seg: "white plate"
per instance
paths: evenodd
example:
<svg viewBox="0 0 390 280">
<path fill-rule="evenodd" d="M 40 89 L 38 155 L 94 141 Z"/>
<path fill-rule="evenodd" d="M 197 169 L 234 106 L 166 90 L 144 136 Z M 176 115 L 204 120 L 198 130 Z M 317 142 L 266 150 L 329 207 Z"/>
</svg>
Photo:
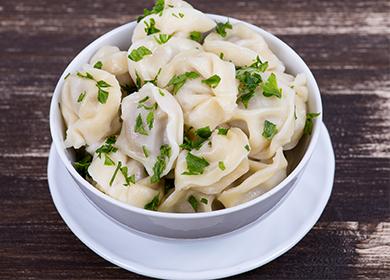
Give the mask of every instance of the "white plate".
<svg viewBox="0 0 390 280">
<path fill-rule="evenodd" d="M 243 228 L 231 233 L 204 239 L 190 240 L 175 240 L 149 236 L 128 230 L 97 210 L 86 198 L 63 166 L 53 146 L 50 152 L 48 167 L 49 188 L 55 205 L 62 218 L 77 237 L 93 251 L 110 262 L 130 271 L 147 276 L 172 279 L 210 279 L 231 276 L 251 270 L 267 263 L 286 252 L 301 240 L 317 221 L 326 205 L 332 190 L 335 166 L 334 155 L 329 135 L 323 124 L 321 134 L 315 151 L 301 179 L 295 188 L 272 212 L 261 219 Z"/>
</svg>

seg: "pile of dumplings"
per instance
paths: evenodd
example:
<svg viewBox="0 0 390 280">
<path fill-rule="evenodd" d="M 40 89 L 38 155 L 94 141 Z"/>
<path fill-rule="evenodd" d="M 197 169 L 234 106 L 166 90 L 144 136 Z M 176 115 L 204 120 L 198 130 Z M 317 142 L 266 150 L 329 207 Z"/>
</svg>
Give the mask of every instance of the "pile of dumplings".
<svg viewBox="0 0 390 280">
<path fill-rule="evenodd" d="M 117 46 L 102 46 L 79 72 L 71 73 L 65 78 L 60 100 L 60 107 L 66 127 L 65 147 L 74 149 L 79 160 L 73 164 L 78 171 L 98 189 L 115 199 L 134 206 L 156 211 L 183 213 L 206 212 L 235 206 L 260 196 L 280 183 L 287 175 L 287 162 L 283 151 L 293 149 L 302 137 L 306 120 L 308 92 L 305 75 L 299 74 L 295 77 L 285 73 L 285 67 L 270 49 L 263 38 L 244 23 L 216 22 L 184 1 L 176 0 L 158 0 L 152 10 L 145 10 L 144 15 L 140 17 L 132 35 L 132 41 L 128 51 L 121 51 Z M 265 85 L 275 87 L 267 95 Z M 253 79 L 262 81 L 251 88 Z M 239 70 L 245 76 L 241 79 L 237 79 Z"/>
</svg>

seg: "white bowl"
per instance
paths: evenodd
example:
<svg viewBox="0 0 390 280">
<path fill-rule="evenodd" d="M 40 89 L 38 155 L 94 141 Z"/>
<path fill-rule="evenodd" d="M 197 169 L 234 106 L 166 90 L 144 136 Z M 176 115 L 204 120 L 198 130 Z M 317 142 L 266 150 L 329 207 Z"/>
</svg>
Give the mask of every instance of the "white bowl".
<svg viewBox="0 0 390 280">
<path fill-rule="evenodd" d="M 320 116 L 315 120 L 312 134 L 307 142 L 304 154 L 299 163 L 283 181 L 271 190 L 257 198 L 250 201 L 234 207 L 207 213 L 170 213 L 156 212 L 134 207 L 116 200 L 101 192 L 79 175 L 72 165 L 74 155 L 71 151 L 66 149 L 64 145 L 65 128 L 59 107 L 59 100 L 65 76 L 69 73 L 78 71 L 83 64 L 87 63 L 93 54 L 101 47 L 105 45 L 116 45 L 122 50 L 127 50 L 131 42 L 131 36 L 137 22 L 131 22 L 115 29 L 105 34 L 94 41 L 85 48 L 75 57 L 62 74 L 57 84 L 52 98 L 50 110 L 50 128 L 55 148 L 66 168 L 82 191 L 97 208 L 121 224 L 135 230 L 154 235 L 172 238 L 202 238 L 227 233 L 251 223 L 265 214 L 277 205 L 280 200 L 293 188 L 300 178 L 308 161 L 312 154 L 318 139 L 322 120 L 322 107 L 319 89 L 313 75 L 305 63 L 293 49 L 276 37 L 260 28 L 253 25 L 248 24 L 251 28 L 263 36 L 272 50 L 286 66 L 286 72 L 293 74 L 305 73 L 309 91 L 308 112 L 321 112 Z M 226 21 L 226 17 L 209 14 L 212 19 L 219 21 Z M 229 17 L 231 23 L 242 22 Z"/>
</svg>

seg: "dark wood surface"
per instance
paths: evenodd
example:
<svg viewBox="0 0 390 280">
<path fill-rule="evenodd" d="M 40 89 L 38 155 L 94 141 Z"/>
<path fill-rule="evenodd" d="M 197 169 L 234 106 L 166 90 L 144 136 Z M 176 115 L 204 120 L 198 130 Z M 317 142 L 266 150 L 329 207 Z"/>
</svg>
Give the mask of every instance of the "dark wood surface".
<svg viewBox="0 0 390 280">
<path fill-rule="evenodd" d="M 190 2 L 202 11 L 226 15 L 251 22 L 275 34 L 294 48 L 304 59 L 315 74 L 322 93 L 324 108 L 324 120 L 330 132 L 336 155 L 336 174 L 332 196 L 320 220 L 301 242 L 280 258 L 258 269 L 235 277 L 241 279 L 389 279 L 390 275 L 390 56 L 390 1 L 344 1 L 267 1 L 203 0 Z M 144 279 L 144 277 L 123 270 L 97 256 L 77 239 L 63 222 L 53 205 L 48 189 L 46 166 L 51 141 L 48 118 L 50 99 L 57 80 L 66 66 L 76 54 L 90 42 L 104 33 L 135 18 L 152 1 L 105 1 L 101 0 L 65 1 L 36 0 L 31 1 L 0 0 L 0 234 L 0 279 Z"/>
</svg>

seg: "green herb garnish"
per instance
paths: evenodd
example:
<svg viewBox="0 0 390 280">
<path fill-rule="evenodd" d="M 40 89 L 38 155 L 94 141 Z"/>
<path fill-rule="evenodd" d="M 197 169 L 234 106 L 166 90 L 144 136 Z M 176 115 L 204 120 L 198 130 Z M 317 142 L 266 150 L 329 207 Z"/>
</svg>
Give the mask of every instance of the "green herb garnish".
<svg viewBox="0 0 390 280">
<path fill-rule="evenodd" d="M 164 11 L 164 0 L 157 0 L 155 3 L 154 7 L 150 10 L 146 9 L 144 9 L 144 13 L 143 15 L 138 17 L 137 20 L 137 22 L 141 21 L 143 18 L 152 14 L 160 14 L 161 16 L 163 9 Z"/>
<path fill-rule="evenodd" d="M 141 46 L 137 48 L 131 51 L 131 52 L 128 56 L 128 58 L 136 62 L 137 62 L 143 59 L 145 57 L 143 56 L 151 55 L 152 53 L 149 49 L 144 46 Z"/>
<path fill-rule="evenodd" d="M 219 161 L 218 164 L 219 169 L 223 171 L 226 169 L 226 168 L 223 161 Z"/>
<path fill-rule="evenodd" d="M 188 150 L 196 149 L 198 150 L 207 139 L 211 136 L 212 132 L 209 126 L 201 128 L 200 128 L 195 131 L 194 135 L 190 135 L 190 129 L 187 131 L 188 135 L 185 135 L 183 140 L 183 144 L 180 145 L 181 148 Z"/>
<path fill-rule="evenodd" d="M 151 80 L 147 80 L 144 82 L 145 84 L 149 82 L 155 85 L 156 87 L 157 85 L 157 81 L 158 77 L 161 72 L 162 68 L 160 68 L 157 73 L 155 77 Z"/>
<path fill-rule="evenodd" d="M 105 153 L 105 158 L 104 165 L 109 166 L 115 166 L 115 162 L 106 154 Z"/>
<path fill-rule="evenodd" d="M 220 36 L 225 37 L 226 37 L 227 33 L 226 34 L 226 29 L 232 29 L 232 26 L 228 20 L 226 23 L 218 22 L 216 27 L 216 31 Z"/>
<path fill-rule="evenodd" d="M 227 134 L 229 130 L 229 128 L 218 128 L 218 135 L 227 135 Z"/>
<path fill-rule="evenodd" d="M 172 90 L 172 94 L 176 94 L 179 90 L 185 83 L 187 80 L 188 79 L 195 79 L 199 77 L 200 76 L 197 72 L 191 71 L 190 72 L 186 72 L 182 74 L 173 76 L 166 86 L 167 87 L 173 86 Z"/>
<path fill-rule="evenodd" d="M 92 161 L 92 157 L 90 154 L 86 154 L 82 159 L 73 163 L 73 165 L 77 172 L 85 179 L 88 174 L 88 169 Z"/>
<path fill-rule="evenodd" d="M 154 119 L 154 112 L 152 111 L 150 111 L 147 116 L 146 118 L 146 122 L 148 126 L 148 127 L 150 131 L 153 127 Z M 157 104 L 156 102 L 155 104 Z"/>
<path fill-rule="evenodd" d="M 103 63 L 101 61 L 97 61 L 94 65 L 93 67 L 97 69 L 102 69 Z"/>
<path fill-rule="evenodd" d="M 183 172 L 182 175 L 198 175 L 203 174 L 204 170 L 209 164 L 207 160 L 202 157 L 198 157 L 194 155 L 190 152 L 188 152 L 186 158 L 187 167 L 187 171 Z"/>
<path fill-rule="evenodd" d="M 201 198 L 200 202 L 206 205 L 208 204 L 208 200 L 205 198 Z"/>
<path fill-rule="evenodd" d="M 112 184 L 119 170 L 121 169 L 122 163 L 119 161 L 117 166 L 109 183 L 110 186 L 112 186 Z"/>
<path fill-rule="evenodd" d="M 164 92 L 160 89 L 159 88 L 159 93 L 161 96 L 165 96 Z"/>
<path fill-rule="evenodd" d="M 64 78 L 65 81 L 71 74 L 72 73 L 68 73 Z"/>
<path fill-rule="evenodd" d="M 190 204 L 194 210 L 196 212 L 197 212 L 198 206 L 198 202 L 196 198 L 192 195 L 190 195 L 187 200 Z"/>
<path fill-rule="evenodd" d="M 144 30 L 147 35 L 155 34 L 156 33 L 160 32 L 160 31 L 155 25 L 156 23 L 154 18 L 150 18 L 149 24 L 147 21 L 144 21 L 145 26 L 146 26 Z"/>
<path fill-rule="evenodd" d="M 154 36 L 155 41 L 159 44 L 161 45 L 164 44 L 170 40 L 173 35 L 161 34 L 160 33 L 158 37 Z"/>
<path fill-rule="evenodd" d="M 146 146 L 144 145 L 142 146 L 143 152 L 145 157 L 148 158 L 150 153 Z"/>
<path fill-rule="evenodd" d="M 142 82 L 141 78 L 137 72 L 135 72 L 136 76 L 136 85 L 137 89 L 140 89 L 142 86 Z"/>
<path fill-rule="evenodd" d="M 249 152 L 250 150 L 250 148 L 248 144 L 243 147 Z"/>
<path fill-rule="evenodd" d="M 189 38 L 190 39 L 200 43 L 202 42 L 202 33 L 198 31 L 192 31 L 191 33 L 190 31 Z"/>
<path fill-rule="evenodd" d="M 263 131 L 262 136 L 268 140 L 271 140 L 278 131 L 276 125 L 273 123 L 267 120 L 265 120 L 264 123 L 264 127 Z"/>
<path fill-rule="evenodd" d="M 202 80 L 201 82 L 206 84 L 212 88 L 216 88 L 221 80 L 221 78 L 217 75 L 216 74 L 212 76 L 207 79 Z"/>
<path fill-rule="evenodd" d="M 77 100 L 78 103 L 83 101 L 85 97 L 87 92 L 85 91 L 81 93 L 80 94 Z"/>
<path fill-rule="evenodd" d="M 160 153 L 157 158 L 156 162 L 153 167 L 153 174 L 151 178 L 151 183 L 155 183 L 159 181 L 161 177 L 161 175 L 164 171 L 166 167 L 167 162 L 169 159 L 171 155 L 171 147 L 168 145 L 165 144 L 160 147 Z"/>
<path fill-rule="evenodd" d="M 94 78 L 91 74 L 87 72 L 84 74 L 80 73 L 82 72 L 77 72 L 77 75 L 78 77 L 87 79 L 94 80 Z"/>
<path fill-rule="evenodd" d="M 221 60 L 222 59 L 223 61 L 224 57 L 224 53 L 222 51 L 219 56 Z"/>
<path fill-rule="evenodd" d="M 275 96 L 279 98 L 281 98 L 282 94 L 282 89 L 280 88 L 278 88 L 276 77 L 274 73 L 272 73 L 262 87 L 263 91 L 263 95 L 267 97 Z"/>
<path fill-rule="evenodd" d="M 107 154 L 115 152 L 118 150 L 117 148 L 112 145 L 115 144 L 116 141 L 116 137 L 115 136 L 111 136 L 107 138 L 104 144 L 95 151 L 95 153 L 97 153 L 100 159 L 102 154 Z"/>
<path fill-rule="evenodd" d="M 313 119 L 319 116 L 321 114 L 319 113 L 307 113 L 306 115 L 306 119 L 304 129 L 304 134 L 309 135 L 311 135 L 313 127 Z"/>
<path fill-rule="evenodd" d="M 158 207 L 159 201 L 159 194 L 157 194 L 151 201 L 144 206 L 144 209 L 149 210 L 156 211 Z"/>
<path fill-rule="evenodd" d="M 130 176 L 128 176 L 128 167 L 126 166 L 124 166 L 120 168 L 120 170 L 122 174 L 125 179 L 126 183 L 125 182 L 124 186 L 129 186 L 131 184 L 135 184 L 135 176 L 134 174 Z"/>
<path fill-rule="evenodd" d="M 148 135 L 148 134 L 144 127 L 143 121 L 141 115 L 142 114 L 138 114 L 138 116 L 137 116 L 135 125 L 134 130 L 135 132 L 140 134 L 143 135 Z"/>
</svg>

